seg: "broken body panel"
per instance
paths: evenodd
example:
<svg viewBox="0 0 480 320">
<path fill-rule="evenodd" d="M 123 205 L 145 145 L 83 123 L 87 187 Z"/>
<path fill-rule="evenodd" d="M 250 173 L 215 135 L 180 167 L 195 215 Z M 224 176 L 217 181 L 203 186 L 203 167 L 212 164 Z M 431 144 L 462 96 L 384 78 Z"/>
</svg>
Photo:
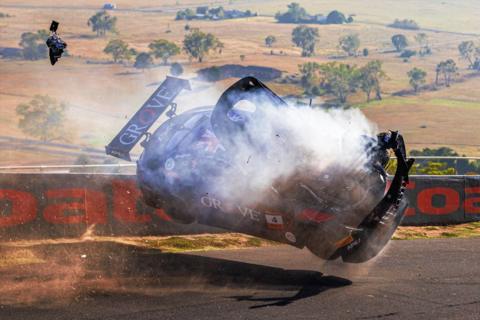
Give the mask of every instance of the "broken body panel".
<svg viewBox="0 0 480 320">
<path fill-rule="evenodd" d="M 49 58 L 52 66 L 53 65 L 54 65 L 62 55 L 67 46 L 66 42 L 61 39 L 56 33 L 58 28 L 59 23 L 55 21 L 52 21 L 50 28 L 51 35 L 50 35 L 46 41 L 46 44 L 49 49 Z"/>
</svg>

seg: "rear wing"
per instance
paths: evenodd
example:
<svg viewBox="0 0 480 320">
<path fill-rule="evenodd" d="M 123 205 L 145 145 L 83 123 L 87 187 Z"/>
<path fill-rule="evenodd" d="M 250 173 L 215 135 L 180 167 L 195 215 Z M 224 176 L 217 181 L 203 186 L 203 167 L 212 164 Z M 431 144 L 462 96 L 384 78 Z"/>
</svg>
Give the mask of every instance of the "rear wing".
<svg viewBox="0 0 480 320">
<path fill-rule="evenodd" d="M 190 84 L 188 80 L 167 76 L 167 78 L 142 106 L 116 136 L 106 147 L 106 154 L 125 160 L 131 161 L 130 152 L 142 137 L 173 101 L 180 92 L 184 89 L 191 90 Z"/>
</svg>

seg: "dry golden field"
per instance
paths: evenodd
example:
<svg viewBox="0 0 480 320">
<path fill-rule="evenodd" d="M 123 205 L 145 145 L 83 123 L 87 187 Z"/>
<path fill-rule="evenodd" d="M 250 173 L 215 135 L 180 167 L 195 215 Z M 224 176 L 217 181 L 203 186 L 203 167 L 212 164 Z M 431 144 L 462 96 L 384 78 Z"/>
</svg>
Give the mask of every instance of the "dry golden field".
<svg viewBox="0 0 480 320">
<path fill-rule="evenodd" d="M 480 156 L 480 133 L 478 124 L 480 117 L 480 77 L 475 77 L 439 90 L 406 97 L 391 96 L 395 92 L 409 88 L 406 72 L 415 66 L 427 70 L 429 82 L 433 81 L 435 66 L 440 61 L 451 57 L 457 62 L 461 76 L 469 73 L 466 62 L 459 58 L 457 47 L 462 40 L 473 40 L 480 44 L 480 21 L 478 17 L 480 2 L 474 0 L 446 1 L 413 0 L 405 1 L 383 0 L 361 1 L 298 1 L 312 13 L 327 13 L 334 9 L 356 15 L 356 22 L 348 25 L 332 26 L 319 25 L 320 39 L 316 56 L 302 59 L 299 49 L 292 46 L 291 31 L 297 25 L 276 23 L 272 16 L 277 11 L 284 11 L 290 1 L 276 0 L 258 1 L 238 0 L 207 2 L 199 0 L 174 1 L 130 0 L 113 1 L 119 6 L 112 14 L 118 17 L 118 34 L 97 38 L 87 25 L 88 19 L 104 2 L 89 0 L 66 2 L 58 6 L 57 0 L 1 0 L 0 12 L 8 13 L 14 17 L 0 19 L 0 47 L 17 47 L 22 32 L 47 29 L 52 19 L 60 21 L 60 35 L 68 42 L 70 57 L 63 58 L 53 67 L 46 61 L 0 60 L 0 135 L 25 137 L 18 129 L 15 108 L 19 103 L 28 101 L 36 94 L 48 94 L 68 103 L 69 107 L 68 117 L 74 143 L 99 148 L 103 147 L 155 88 L 168 72 L 168 67 L 160 66 L 142 71 L 135 69 L 130 65 L 108 64 L 110 58 L 102 52 L 109 39 L 120 38 L 139 51 L 145 51 L 152 40 L 167 39 L 182 45 L 185 21 L 173 21 L 177 9 L 204 4 L 257 11 L 262 16 L 253 18 L 219 21 L 190 21 L 189 25 L 214 34 L 225 44 L 222 54 L 211 54 L 204 63 L 189 62 L 184 53 L 171 60 L 181 62 L 186 69 L 185 77 L 194 77 L 197 69 L 213 65 L 236 64 L 276 67 L 288 74 L 297 72 L 298 64 L 309 61 L 325 62 L 336 61 L 361 65 L 373 59 L 382 60 L 388 77 L 382 87 L 384 100 L 365 103 L 365 96 L 358 92 L 349 102 L 362 108 L 366 115 L 382 129 L 398 129 L 403 132 L 410 148 L 449 146 L 462 153 L 473 156 Z M 414 36 L 419 32 L 388 28 L 384 25 L 391 22 L 396 18 L 411 18 L 416 20 L 427 34 L 434 53 L 425 58 L 415 57 L 404 63 L 395 53 L 383 53 L 392 49 L 390 38 L 395 33 L 405 34 L 414 48 Z M 223 88 L 236 79 L 229 79 L 215 84 L 194 82 L 195 92 L 187 93 L 178 99 L 180 109 L 214 103 Z M 68 163 L 74 160 L 51 155 L 15 151 L 3 152 L 0 164 L 55 163 Z M 337 45 L 339 36 L 352 33 L 359 34 L 362 48 L 369 48 L 370 56 L 335 60 L 331 56 L 340 54 Z M 301 90 L 295 86 L 270 83 L 272 88 L 282 94 L 298 94 Z M 273 48 L 277 54 L 272 56 L 263 39 L 270 34 L 275 35 L 278 41 Z M 240 55 L 245 55 L 245 61 L 240 61 Z"/>
</svg>

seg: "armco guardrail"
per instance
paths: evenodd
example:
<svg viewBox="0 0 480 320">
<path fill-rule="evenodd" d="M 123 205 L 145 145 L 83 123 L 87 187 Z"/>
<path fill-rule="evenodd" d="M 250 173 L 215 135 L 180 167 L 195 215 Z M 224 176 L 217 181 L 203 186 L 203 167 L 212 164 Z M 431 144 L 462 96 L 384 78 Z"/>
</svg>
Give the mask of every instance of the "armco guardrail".
<svg viewBox="0 0 480 320">
<path fill-rule="evenodd" d="M 143 203 L 133 175 L 88 174 L 1 173 L 0 178 L 0 240 L 67 237 L 74 237 L 82 235 L 90 225 L 95 225 L 95 233 L 106 235 L 158 235 L 189 234 L 209 232 L 218 232 L 222 230 L 196 224 L 186 225 L 174 223 L 165 212 L 148 207 Z M 413 176 L 407 190 L 407 196 L 410 202 L 403 225 L 426 225 L 460 223 L 480 220 L 480 176 Z"/>
</svg>

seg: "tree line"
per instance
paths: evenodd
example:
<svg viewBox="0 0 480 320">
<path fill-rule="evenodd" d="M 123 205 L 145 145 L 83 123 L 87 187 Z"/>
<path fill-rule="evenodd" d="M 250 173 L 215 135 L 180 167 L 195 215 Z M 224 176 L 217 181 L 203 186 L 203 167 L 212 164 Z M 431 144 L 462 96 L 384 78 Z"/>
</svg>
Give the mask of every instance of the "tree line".
<svg viewBox="0 0 480 320">
<path fill-rule="evenodd" d="M 340 104 L 345 104 L 349 96 L 359 90 L 365 93 L 368 102 L 374 94 L 376 100 L 382 100 L 381 89 L 381 80 L 387 77 L 382 68 L 382 63 L 378 60 L 374 60 L 361 67 L 343 63 L 332 62 L 323 64 L 319 64 L 315 62 L 309 62 L 299 65 L 300 81 L 301 86 L 305 89 L 305 94 L 311 96 L 322 95 L 328 93 L 336 97 Z"/>
<path fill-rule="evenodd" d="M 281 23 L 301 23 L 305 24 L 309 23 L 314 24 L 338 24 L 349 23 L 353 22 L 353 17 L 351 16 L 346 17 L 343 13 L 337 10 L 333 10 L 326 16 L 319 14 L 309 14 L 305 8 L 301 7 L 299 3 L 293 2 L 287 5 L 287 11 L 282 13 L 283 12 L 278 12 L 275 16 L 276 20 Z"/>
</svg>

